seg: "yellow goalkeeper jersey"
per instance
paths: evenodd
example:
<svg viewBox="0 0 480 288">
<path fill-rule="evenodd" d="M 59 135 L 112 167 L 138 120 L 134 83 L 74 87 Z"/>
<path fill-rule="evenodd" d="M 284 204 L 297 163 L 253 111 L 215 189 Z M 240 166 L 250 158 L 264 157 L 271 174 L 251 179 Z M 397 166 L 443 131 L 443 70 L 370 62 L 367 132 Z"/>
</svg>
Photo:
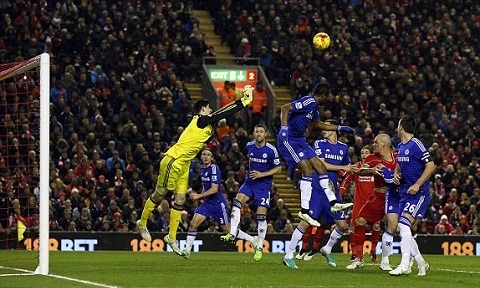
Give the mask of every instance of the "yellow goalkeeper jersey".
<svg viewBox="0 0 480 288">
<path fill-rule="evenodd" d="M 189 124 L 179 138 L 176 144 L 175 144 L 165 153 L 176 159 L 182 158 L 182 160 L 193 160 L 203 147 L 203 145 L 212 135 L 213 130 L 212 125 L 208 125 L 204 128 L 198 128 L 197 124 L 199 117 L 198 115 L 195 115 Z"/>
</svg>

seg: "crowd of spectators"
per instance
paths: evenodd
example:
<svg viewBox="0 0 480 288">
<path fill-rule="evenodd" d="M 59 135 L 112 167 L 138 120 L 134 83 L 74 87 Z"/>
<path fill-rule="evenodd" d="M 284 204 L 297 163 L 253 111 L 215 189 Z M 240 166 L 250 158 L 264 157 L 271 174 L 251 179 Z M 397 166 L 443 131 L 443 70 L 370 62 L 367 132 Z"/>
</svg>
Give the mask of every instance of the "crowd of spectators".
<svg viewBox="0 0 480 288">
<path fill-rule="evenodd" d="M 427 144 L 438 169 L 432 180 L 432 203 L 418 231 L 430 233 L 451 229 L 443 223 L 445 216 L 455 231 L 477 235 L 480 224 L 480 121 L 474 111 L 480 111 L 480 5 L 475 1 L 431 0 L 399 1 L 297 0 L 193 1 L 138 1 L 76 0 L 50 1 L 0 1 L 0 62 L 9 62 L 27 59 L 42 53 L 47 35 L 52 39 L 51 62 L 51 150 L 50 175 L 51 201 L 50 229 L 69 231 L 135 231 L 135 222 L 155 184 L 159 161 L 170 145 L 175 142 L 192 117 L 191 96 L 184 83 L 200 81 L 202 58 L 209 49 L 192 8 L 209 8 L 216 31 L 237 57 L 258 57 L 272 84 L 291 87 L 293 99 L 305 94 L 318 82 L 328 81 L 334 92 L 320 110 L 322 119 L 337 118 L 342 125 L 351 125 L 358 131 L 354 137 L 342 135 L 341 140 L 349 144 L 352 161 L 358 161 L 361 147 L 370 144 L 377 133 L 389 133 L 398 144 L 394 131 L 399 118 L 405 114 L 414 114 L 419 122 L 418 137 Z M 14 198 L 20 195 L 20 208 L 15 208 L 32 230 L 38 229 L 38 127 L 20 125 L 20 118 L 6 107 L 24 106 L 25 111 L 38 113 L 38 103 L 6 96 L 6 91 L 0 91 L 2 126 L 2 170 L 1 193 Z M 248 162 L 245 151 L 249 128 L 236 123 L 221 123 L 228 136 L 213 135 L 207 145 L 213 152 L 224 177 L 223 190 L 230 201 L 245 178 Z M 291 232 L 293 218 L 279 191 L 272 189 L 271 209 L 268 216 L 269 232 Z M 147 224 L 150 231 L 168 231 L 169 199 L 158 205 Z M 325 31 L 331 36 L 333 48 L 322 51 L 312 49 L 310 40 L 317 31 Z M 242 210 L 241 230 L 256 231 L 254 207 L 247 205 Z M 196 160 L 190 169 L 191 191 L 201 190 L 200 163 Z M 185 231 L 199 201 L 189 202 L 182 216 L 181 229 Z M 216 223 L 208 220 L 198 231 L 216 232 L 219 228 Z M 13 171 L 7 169 L 17 161 L 21 164 Z M 310 140 L 320 135 L 312 130 Z"/>
<path fill-rule="evenodd" d="M 463 233 L 478 234 L 480 204 L 477 190 L 480 185 L 480 120 L 475 112 L 480 110 L 480 38 L 480 5 L 474 1 L 397 1 L 349 0 L 327 1 L 243 1 L 234 4 L 227 1 L 220 7 L 210 7 L 216 31 L 237 57 L 259 57 L 272 85 L 287 85 L 292 89 L 292 99 L 305 95 L 318 83 L 327 81 L 333 87 L 333 93 L 320 110 L 322 119 L 337 118 L 341 124 L 354 126 L 358 132 L 352 137 L 343 135 L 342 140 L 349 144 L 352 161 L 357 162 L 361 148 L 371 143 L 378 132 L 392 135 L 394 146 L 400 141 L 395 135 L 396 124 L 403 114 L 414 114 L 419 124 L 417 135 L 428 147 L 438 169 L 432 180 L 432 200 L 429 212 L 420 224 L 425 233 L 437 233 L 435 228 L 443 214 L 456 226 L 461 225 Z M 310 42 L 314 34 L 322 30 L 330 35 L 333 47 L 324 51 L 314 50 Z M 451 207 L 458 207 L 461 213 L 451 219 Z M 309 138 L 313 140 L 320 135 L 313 130 Z"/>
</svg>

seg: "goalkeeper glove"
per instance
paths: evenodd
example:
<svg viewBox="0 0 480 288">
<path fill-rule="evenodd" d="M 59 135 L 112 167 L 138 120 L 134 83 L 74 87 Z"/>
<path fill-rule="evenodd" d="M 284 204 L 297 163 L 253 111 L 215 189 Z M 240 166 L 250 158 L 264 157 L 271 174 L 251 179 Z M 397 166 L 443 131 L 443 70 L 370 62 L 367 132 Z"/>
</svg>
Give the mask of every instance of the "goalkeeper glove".
<svg viewBox="0 0 480 288">
<path fill-rule="evenodd" d="M 344 132 L 346 132 L 354 134 L 355 132 L 356 131 L 352 128 L 348 126 L 337 126 L 337 131 Z"/>
<path fill-rule="evenodd" d="M 253 98 L 253 92 L 254 88 L 250 85 L 245 85 L 243 89 L 244 89 L 243 95 L 244 95 L 241 99 L 242 103 L 244 106 L 245 107 L 249 105 L 252 102 Z"/>
<path fill-rule="evenodd" d="M 279 132 L 277 138 L 279 139 L 277 140 L 283 141 L 287 139 L 288 137 L 288 126 L 282 126 Z"/>
</svg>

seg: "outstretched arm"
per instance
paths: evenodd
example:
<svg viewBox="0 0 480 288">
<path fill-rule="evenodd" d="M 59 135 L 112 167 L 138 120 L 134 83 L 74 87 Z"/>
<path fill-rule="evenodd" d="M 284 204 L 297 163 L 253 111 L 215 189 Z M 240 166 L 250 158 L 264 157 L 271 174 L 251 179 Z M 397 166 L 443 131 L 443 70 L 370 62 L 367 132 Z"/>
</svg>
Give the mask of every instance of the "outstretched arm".
<svg viewBox="0 0 480 288">
<path fill-rule="evenodd" d="M 343 195 L 346 191 L 349 185 L 353 179 L 354 177 L 354 173 L 350 172 L 348 172 L 344 178 L 341 184 L 339 189 L 340 197 L 343 198 Z"/>
<path fill-rule="evenodd" d="M 204 128 L 209 125 L 218 122 L 220 119 L 227 118 L 233 115 L 239 111 L 246 107 L 242 102 L 241 100 L 237 100 L 234 102 L 230 103 L 227 105 L 216 111 L 210 115 L 202 116 L 200 116 L 196 125 L 200 128 Z"/>
<path fill-rule="evenodd" d="M 354 129 L 348 126 L 344 126 L 331 124 L 323 121 L 317 120 L 315 124 L 316 128 L 318 128 L 327 131 L 336 131 L 352 133 L 352 134 L 355 133 Z"/>
<path fill-rule="evenodd" d="M 324 122 L 325 121 L 318 120 L 315 124 L 316 128 L 327 131 L 337 131 L 338 125 L 336 125 Z"/>
<path fill-rule="evenodd" d="M 336 165 L 328 163 L 324 158 L 319 158 L 324 164 L 325 165 L 327 170 L 330 171 L 338 171 L 343 170 L 346 172 L 351 172 L 355 173 L 359 170 L 358 169 L 356 165 Z"/>
<path fill-rule="evenodd" d="M 287 126 L 288 124 L 288 115 L 289 113 L 292 109 L 291 103 L 287 103 L 283 105 L 282 104 L 280 117 L 281 121 L 281 126 Z"/>
<path fill-rule="evenodd" d="M 227 118 L 233 115 L 250 104 L 253 99 L 253 90 L 254 88 L 249 85 L 244 87 L 244 96 L 240 99 L 233 102 L 225 106 L 214 112 L 210 115 L 200 117 L 197 122 L 197 126 L 200 128 L 204 128 L 209 125 L 219 121 L 220 119 Z"/>
</svg>

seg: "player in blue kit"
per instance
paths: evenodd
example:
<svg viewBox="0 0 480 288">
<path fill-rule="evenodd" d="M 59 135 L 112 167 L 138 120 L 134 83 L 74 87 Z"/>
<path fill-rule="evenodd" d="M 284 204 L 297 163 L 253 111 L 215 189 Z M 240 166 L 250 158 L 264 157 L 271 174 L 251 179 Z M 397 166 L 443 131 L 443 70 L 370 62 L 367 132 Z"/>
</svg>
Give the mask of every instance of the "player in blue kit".
<svg viewBox="0 0 480 288">
<path fill-rule="evenodd" d="M 263 255 L 263 243 L 266 235 L 267 225 L 266 216 L 270 201 L 270 190 L 272 186 L 273 179 L 273 175 L 281 171 L 279 155 L 277 149 L 272 145 L 266 142 L 267 131 L 265 125 L 259 124 L 254 127 L 253 135 L 255 140 L 248 143 L 247 146 L 249 158 L 249 172 L 244 183 L 240 188 L 236 197 L 233 202 L 230 233 L 220 237 L 223 241 L 233 242 L 237 234 L 241 216 L 240 213 L 241 208 L 249 199 L 254 198 L 257 206 L 258 238 L 255 249 L 254 260 L 259 261 Z"/>
<path fill-rule="evenodd" d="M 420 253 L 418 246 L 412 236 L 411 226 L 415 219 L 420 219 L 424 216 L 430 201 L 430 193 L 429 189 L 430 183 L 429 179 L 436 169 L 429 152 L 421 141 L 413 136 L 416 128 L 416 121 L 412 116 L 406 115 L 400 119 L 397 130 L 401 142 L 398 146 L 398 162 L 394 177 L 394 183 L 400 186 L 399 218 L 398 223 L 401 239 L 401 243 L 402 259 L 400 265 L 395 269 L 389 272 L 393 277 L 410 273 L 409 269 L 410 255 L 414 257 L 418 267 L 418 276 L 425 276 L 429 266 Z"/>
<path fill-rule="evenodd" d="M 337 203 L 342 203 L 338 190 L 338 171 L 343 170 L 349 172 L 357 172 L 358 168 L 354 165 L 350 165 L 350 158 L 347 145 L 337 140 L 337 133 L 334 131 L 323 131 L 323 135 L 325 139 L 314 141 L 314 150 L 320 161 L 322 161 L 328 170 L 328 175 L 333 183 Z M 329 201 L 321 186 L 319 181 L 312 181 L 312 187 L 313 189 L 310 201 L 310 209 L 312 218 L 318 220 L 322 219 L 324 224 L 330 224 L 335 222 L 336 227 L 332 232 L 326 245 L 318 250 L 326 257 L 328 265 L 333 268 L 337 266 L 331 252 L 332 248 L 348 229 L 348 225 L 346 221 L 346 216 L 344 212 L 336 213 L 332 212 Z M 310 225 L 303 219 L 293 233 L 287 252 L 283 260 L 284 265 L 290 268 L 297 268 L 293 259 L 293 255 L 297 245 Z M 304 257 L 308 256 L 307 260 L 311 259 L 318 251 L 313 250 Z M 318 172 L 313 171 L 314 179 L 318 179 L 320 176 Z M 328 120 L 325 122 L 333 125 L 336 124 L 336 120 Z"/>
<path fill-rule="evenodd" d="M 302 177 L 300 182 L 301 204 L 301 210 L 298 215 L 300 219 L 304 220 L 311 225 L 319 227 L 320 223 L 311 217 L 309 213 L 309 205 L 312 192 L 312 184 L 313 170 L 317 171 L 319 175 L 318 181 L 323 190 L 326 194 L 332 211 L 336 212 L 348 209 L 352 207 L 352 203 L 337 203 L 336 195 L 331 182 L 328 176 L 326 167 L 307 143 L 305 135 L 307 129 L 312 121 L 316 128 L 329 131 L 340 131 L 352 133 L 355 131 L 350 127 L 346 126 L 331 125 L 320 120 L 318 109 L 318 104 L 323 102 L 326 97 L 330 94 L 330 85 L 327 83 L 320 83 L 315 86 L 310 94 L 292 102 L 286 104 L 281 107 L 281 128 L 277 137 L 277 145 L 280 153 L 289 167 L 295 167 L 302 171 Z"/>
<path fill-rule="evenodd" d="M 230 223 L 228 213 L 227 202 L 220 189 L 221 179 L 221 174 L 220 169 L 217 165 L 212 163 L 213 155 L 211 151 L 207 149 L 204 149 L 201 154 L 201 158 L 203 165 L 201 168 L 201 176 L 203 187 L 203 191 L 200 193 L 190 193 L 190 199 L 195 200 L 204 197 L 204 201 L 195 211 L 194 217 L 190 223 L 189 229 L 187 235 L 186 247 L 181 256 L 187 259 L 190 257 L 192 246 L 197 234 L 197 229 L 200 224 L 204 222 L 207 218 L 212 217 L 215 221 L 219 223 L 223 231 L 230 231 Z M 249 241 L 252 245 L 256 245 L 257 239 L 240 230 L 238 230 L 235 237 Z"/>
</svg>

